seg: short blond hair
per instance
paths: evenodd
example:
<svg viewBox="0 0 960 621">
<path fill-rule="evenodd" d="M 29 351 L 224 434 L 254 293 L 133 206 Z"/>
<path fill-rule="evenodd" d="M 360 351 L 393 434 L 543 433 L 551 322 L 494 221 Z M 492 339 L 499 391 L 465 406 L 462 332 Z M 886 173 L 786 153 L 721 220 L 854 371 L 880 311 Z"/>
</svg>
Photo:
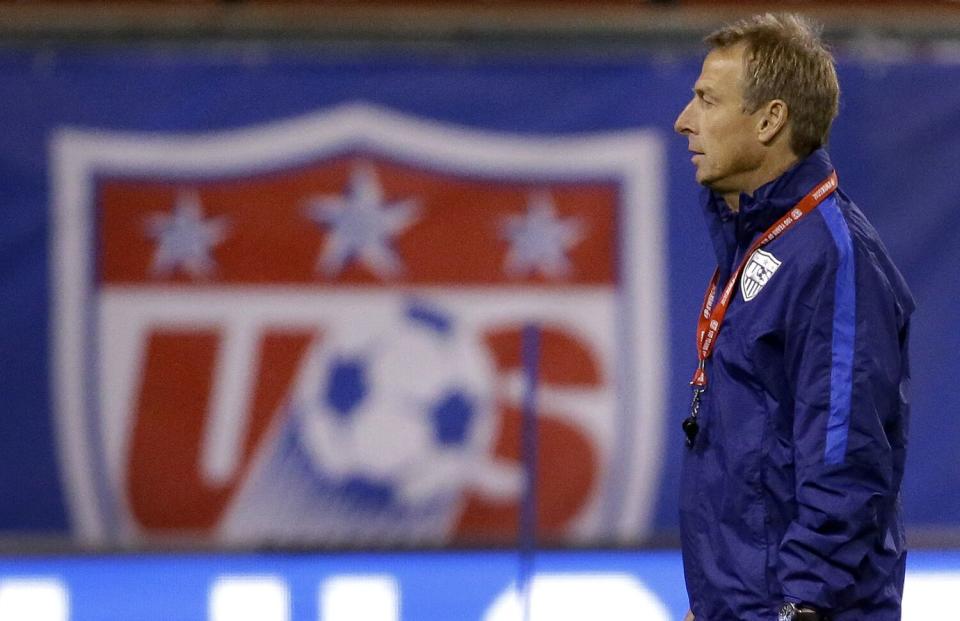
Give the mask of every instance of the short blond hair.
<svg viewBox="0 0 960 621">
<path fill-rule="evenodd" d="M 827 143 L 831 125 L 838 112 L 839 88 L 833 55 L 821 40 L 819 29 L 801 15 L 784 13 L 776 14 L 767 13 L 742 20 L 719 29 L 707 36 L 705 40 L 712 48 L 724 48 L 741 43 L 746 43 L 743 91 L 747 112 L 753 112 L 768 101 L 779 99 L 787 103 L 792 131 L 791 147 L 795 154 L 802 157 Z"/>
</svg>

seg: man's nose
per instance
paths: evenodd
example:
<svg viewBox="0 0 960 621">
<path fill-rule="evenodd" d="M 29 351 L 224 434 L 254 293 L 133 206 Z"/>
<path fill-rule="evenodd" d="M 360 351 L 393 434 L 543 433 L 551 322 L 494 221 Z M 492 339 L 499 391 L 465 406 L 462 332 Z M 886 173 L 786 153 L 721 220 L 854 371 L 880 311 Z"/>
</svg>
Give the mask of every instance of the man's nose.
<svg viewBox="0 0 960 621">
<path fill-rule="evenodd" d="M 683 134 L 692 133 L 693 131 L 690 120 L 691 115 L 690 110 L 693 102 L 691 100 L 679 114 L 674 124 L 674 130 L 678 133 Z"/>
</svg>

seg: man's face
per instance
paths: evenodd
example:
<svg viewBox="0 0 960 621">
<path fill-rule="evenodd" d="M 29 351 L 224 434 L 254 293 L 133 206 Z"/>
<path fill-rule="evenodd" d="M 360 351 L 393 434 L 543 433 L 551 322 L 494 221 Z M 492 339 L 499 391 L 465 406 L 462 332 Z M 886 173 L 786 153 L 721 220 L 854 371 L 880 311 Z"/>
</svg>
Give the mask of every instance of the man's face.
<svg viewBox="0 0 960 621">
<path fill-rule="evenodd" d="M 764 155 L 757 133 L 757 113 L 748 114 L 745 109 L 742 88 L 744 43 L 724 48 L 714 49 L 705 58 L 700 75 L 694 86 L 694 96 L 677 118 L 674 128 L 677 132 L 687 136 L 689 149 L 693 154 L 697 182 L 722 194 L 737 192 L 751 192 L 756 188 L 750 187 L 753 172 L 759 167 Z"/>
</svg>

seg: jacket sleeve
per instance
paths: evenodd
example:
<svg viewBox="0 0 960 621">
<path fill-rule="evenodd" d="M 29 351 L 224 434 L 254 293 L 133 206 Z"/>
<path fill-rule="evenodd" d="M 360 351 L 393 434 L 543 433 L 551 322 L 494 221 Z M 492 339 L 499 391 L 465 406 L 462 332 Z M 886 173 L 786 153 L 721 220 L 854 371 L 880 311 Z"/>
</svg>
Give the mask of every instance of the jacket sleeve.
<svg viewBox="0 0 960 621">
<path fill-rule="evenodd" d="M 869 251 L 856 250 L 838 210 L 831 231 L 835 240 L 825 267 L 812 273 L 793 317 L 789 318 L 785 341 L 786 370 L 796 404 L 792 420 L 796 508 L 779 548 L 777 572 L 785 600 L 804 602 L 825 610 L 844 609 L 858 597 L 857 581 L 874 583 L 897 564 L 903 545 L 903 534 L 896 516 L 904 455 L 907 407 L 903 392 L 907 379 L 906 340 L 908 312 L 898 306 L 896 292 Z"/>
</svg>

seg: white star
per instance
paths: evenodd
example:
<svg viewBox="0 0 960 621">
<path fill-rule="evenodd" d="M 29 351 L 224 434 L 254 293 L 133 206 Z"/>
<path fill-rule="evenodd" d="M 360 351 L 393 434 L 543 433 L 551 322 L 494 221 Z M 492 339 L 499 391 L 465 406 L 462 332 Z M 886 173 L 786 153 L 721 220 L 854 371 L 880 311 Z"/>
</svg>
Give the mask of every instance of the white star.
<svg viewBox="0 0 960 621">
<path fill-rule="evenodd" d="M 173 213 L 153 213 L 148 217 L 146 225 L 147 234 L 158 243 L 154 254 L 151 270 L 155 276 L 168 276 L 178 268 L 195 278 L 208 278 L 217 267 L 210 255 L 212 248 L 222 242 L 226 235 L 227 224 L 223 217 L 204 220 L 199 195 L 195 192 L 186 192 L 178 195 Z"/>
<path fill-rule="evenodd" d="M 502 236 L 510 242 L 510 248 L 506 258 L 505 269 L 508 275 L 515 277 L 525 276 L 538 270 L 543 276 L 554 279 L 566 276 L 570 271 L 571 265 L 565 253 L 582 239 L 582 225 L 576 218 L 558 219 L 552 197 L 544 191 L 530 197 L 526 214 L 519 216 L 508 216 L 502 228 Z"/>
<path fill-rule="evenodd" d="M 384 279 L 397 276 L 402 270 L 400 259 L 390 245 L 390 240 L 405 230 L 416 221 L 419 210 L 417 203 L 411 199 L 390 203 L 384 203 L 382 190 L 372 166 L 359 166 L 352 171 L 347 191 L 344 195 L 315 197 L 309 200 L 308 211 L 310 218 L 320 225 L 330 229 L 322 254 L 317 261 L 317 269 L 329 276 L 337 276 L 352 260 L 359 260 L 377 276 Z"/>
</svg>

